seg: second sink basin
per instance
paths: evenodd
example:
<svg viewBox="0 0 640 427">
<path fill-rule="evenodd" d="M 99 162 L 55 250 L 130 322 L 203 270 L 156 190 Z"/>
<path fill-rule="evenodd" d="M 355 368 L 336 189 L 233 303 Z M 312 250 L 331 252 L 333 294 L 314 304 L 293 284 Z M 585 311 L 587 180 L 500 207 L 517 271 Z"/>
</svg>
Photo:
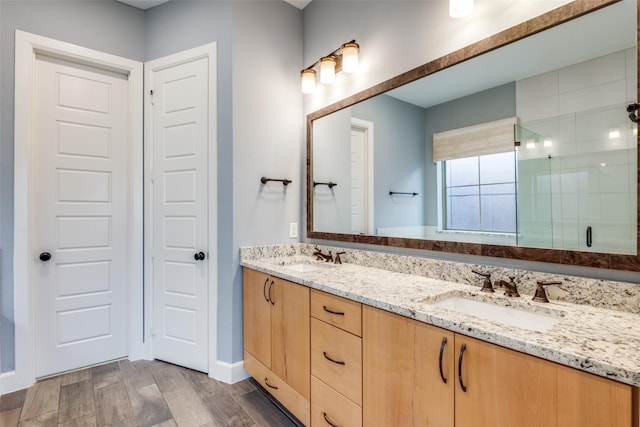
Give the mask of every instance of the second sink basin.
<svg viewBox="0 0 640 427">
<path fill-rule="evenodd" d="M 476 300 L 459 296 L 452 296 L 433 303 L 432 305 L 479 318 L 498 322 L 510 326 L 541 332 L 547 331 L 557 324 L 561 319 L 561 317 L 543 313 L 532 312 L 518 308 L 503 306 Z"/>
</svg>

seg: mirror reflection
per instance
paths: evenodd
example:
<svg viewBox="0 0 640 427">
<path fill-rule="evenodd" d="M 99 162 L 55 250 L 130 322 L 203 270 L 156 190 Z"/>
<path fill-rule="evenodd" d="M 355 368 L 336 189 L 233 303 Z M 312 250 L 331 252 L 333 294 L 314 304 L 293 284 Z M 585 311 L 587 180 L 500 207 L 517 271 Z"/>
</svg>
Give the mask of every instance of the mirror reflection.
<svg viewBox="0 0 640 427">
<path fill-rule="evenodd" d="M 636 29 L 636 2 L 623 1 L 473 59 L 312 121 L 313 190 L 312 201 L 314 231 L 546 248 L 554 248 L 622 254 L 637 254 L 637 126 L 629 120 L 626 106 L 637 98 Z"/>
</svg>

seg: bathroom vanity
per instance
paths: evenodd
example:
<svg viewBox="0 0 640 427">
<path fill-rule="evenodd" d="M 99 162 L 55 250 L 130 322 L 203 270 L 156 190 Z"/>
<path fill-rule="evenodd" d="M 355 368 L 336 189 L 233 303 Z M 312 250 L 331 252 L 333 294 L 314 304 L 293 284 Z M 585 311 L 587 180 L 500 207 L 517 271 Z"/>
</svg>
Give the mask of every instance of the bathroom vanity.
<svg viewBox="0 0 640 427">
<path fill-rule="evenodd" d="M 538 303 L 533 301 L 530 287 L 518 298 L 505 297 L 500 289 L 493 294 L 480 293 L 481 278 L 467 284 L 386 270 L 384 264 L 406 264 L 419 271 L 420 258 L 350 251 L 342 258 L 347 262 L 340 265 L 314 260 L 311 246 L 305 244 L 243 249 L 245 370 L 305 425 L 320 426 L 455 426 L 638 426 L 640 371 L 640 332 L 637 327 L 639 314 L 565 302 Z M 543 327 L 535 316 L 532 324 L 512 322 L 509 318 L 487 318 L 480 312 L 471 314 L 439 303 L 455 297 L 485 303 L 497 309 L 505 308 L 556 319 L 549 325 Z M 368 258 L 369 266 L 348 262 Z M 627 296 L 637 302 L 637 294 Z M 380 268 L 371 267 L 378 260 Z"/>
</svg>

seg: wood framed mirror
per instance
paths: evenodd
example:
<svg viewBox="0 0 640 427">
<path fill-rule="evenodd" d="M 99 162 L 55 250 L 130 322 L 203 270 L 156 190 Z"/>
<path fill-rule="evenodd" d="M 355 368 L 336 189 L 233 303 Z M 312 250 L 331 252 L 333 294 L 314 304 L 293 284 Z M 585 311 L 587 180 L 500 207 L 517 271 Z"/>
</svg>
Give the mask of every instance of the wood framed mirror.
<svg viewBox="0 0 640 427">
<path fill-rule="evenodd" d="M 637 68 L 638 2 L 607 0 L 572 2 L 430 62 L 307 115 L 307 234 L 308 238 L 632 271 L 640 271 L 638 220 L 638 126 L 629 119 L 625 106 L 638 100 Z M 362 146 L 360 133 L 374 133 L 374 161 L 357 154 L 365 166 L 359 176 L 368 181 L 362 201 L 352 185 L 351 144 Z M 513 149 L 482 152 L 496 133 L 509 134 Z M 496 175 L 497 165 L 510 165 L 512 181 Z M 473 184 L 455 185 L 469 178 L 458 170 L 479 177 Z M 350 202 L 357 199 L 363 213 L 355 214 Z M 435 148 L 445 140 L 446 154 Z M 608 75 L 592 77 L 596 69 Z M 384 104 L 393 104 L 393 110 L 382 110 Z M 544 93 L 545 86 L 557 92 Z M 544 99 L 553 99 L 553 109 Z M 409 149 L 405 141 L 414 141 Z"/>
</svg>

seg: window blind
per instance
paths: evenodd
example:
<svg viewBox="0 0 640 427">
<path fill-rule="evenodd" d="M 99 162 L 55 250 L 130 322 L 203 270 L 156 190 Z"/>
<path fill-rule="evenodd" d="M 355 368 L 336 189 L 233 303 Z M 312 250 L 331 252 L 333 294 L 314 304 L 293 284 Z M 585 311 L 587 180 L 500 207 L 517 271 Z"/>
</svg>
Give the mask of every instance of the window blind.
<svg viewBox="0 0 640 427">
<path fill-rule="evenodd" d="M 498 120 L 433 134 L 433 161 L 440 161 L 484 155 L 508 152 L 514 150 L 514 125 L 517 124 L 517 116 Z"/>
</svg>

